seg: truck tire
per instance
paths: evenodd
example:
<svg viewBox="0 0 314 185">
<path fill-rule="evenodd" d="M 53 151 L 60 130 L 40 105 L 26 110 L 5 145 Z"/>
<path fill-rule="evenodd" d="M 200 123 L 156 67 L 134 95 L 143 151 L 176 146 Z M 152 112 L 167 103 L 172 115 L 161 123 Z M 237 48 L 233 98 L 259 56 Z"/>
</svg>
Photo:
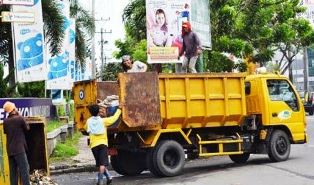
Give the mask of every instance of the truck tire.
<svg viewBox="0 0 314 185">
<path fill-rule="evenodd" d="M 153 175 L 157 177 L 161 177 L 162 175 L 160 171 L 159 171 L 157 167 L 156 158 L 152 156 L 156 155 L 153 153 L 157 151 L 153 149 L 152 149 L 148 151 L 146 158 L 146 163 L 149 170 Z"/>
<path fill-rule="evenodd" d="M 155 172 L 160 173 L 161 176 L 165 176 L 169 177 L 178 175 L 182 172 L 185 162 L 185 155 L 183 147 L 177 142 L 175 141 L 170 140 L 166 140 L 159 143 L 152 153 L 153 163 Z"/>
<path fill-rule="evenodd" d="M 118 154 L 114 156 L 111 157 L 111 165 L 114 170 L 118 173 L 122 175 L 129 176 L 133 176 L 138 175 L 143 171 L 146 169 L 146 164 L 145 157 L 146 159 L 146 154 L 142 152 L 134 152 L 123 150 L 118 150 Z"/>
<path fill-rule="evenodd" d="M 310 112 L 309 110 L 309 115 L 313 115 L 314 111 L 314 106 L 313 108 L 311 108 Z"/>
<path fill-rule="evenodd" d="M 234 162 L 240 164 L 242 164 L 246 163 L 250 156 L 250 153 L 242 153 L 244 154 L 233 155 L 229 155 L 230 159 Z"/>
<path fill-rule="evenodd" d="M 290 154 L 291 144 L 290 146 L 290 141 L 287 135 L 284 131 L 280 130 L 275 130 L 271 135 L 270 140 L 268 143 L 267 150 L 268 148 L 268 155 L 271 161 L 275 162 L 284 161 L 288 159 Z"/>
</svg>

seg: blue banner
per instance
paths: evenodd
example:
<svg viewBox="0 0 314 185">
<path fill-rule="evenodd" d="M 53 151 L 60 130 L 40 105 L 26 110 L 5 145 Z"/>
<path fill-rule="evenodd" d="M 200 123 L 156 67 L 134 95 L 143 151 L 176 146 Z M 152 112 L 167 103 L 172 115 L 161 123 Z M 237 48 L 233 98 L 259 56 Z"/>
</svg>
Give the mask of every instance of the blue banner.
<svg viewBox="0 0 314 185">
<path fill-rule="evenodd" d="M 48 118 L 50 118 L 54 117 L 54 111 L 52 101 L 50 98 L 11 98 L 13 99 L 7 98 L 1 98 L 0 101 L 0 121 L 1 121 L 8 116 L 6 112 L 4 111 L 3 106 L 6 101 L 10 101 L 14 103 L 15 103 L 16 106 L 18 111 L 21 115 L 25 117 L 30 116 L 40 116 Z"/>
</svg>

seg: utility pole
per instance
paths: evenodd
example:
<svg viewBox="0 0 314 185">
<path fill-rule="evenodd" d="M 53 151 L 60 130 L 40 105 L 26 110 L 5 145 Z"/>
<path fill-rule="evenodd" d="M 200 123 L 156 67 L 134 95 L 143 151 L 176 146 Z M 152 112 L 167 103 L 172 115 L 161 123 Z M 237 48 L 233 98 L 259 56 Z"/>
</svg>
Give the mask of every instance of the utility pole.
<svg viewBox="0 0 314 185">
<path fill-rule="evenodd" d="M 100 40 L 101 50 L 101 74 L 102 74 L 104 66 L 105 62 L 106 63 L 106 59 L 107 59 L 105 55 L 104 57 L 104 44 L 106 44 L 109 42 L 106 40 L 104 40 L 104 34 L 111 33 L 112 33 L 112 30 L 108 31 L 104 30 L 103 29 L 102 27 L 100 32 L 96 32 L 96 33 L 100 33 L 101 35 L 101 42 Z M 110 21 L 110 18 L 109 19 Z M 105 58 L 105 61 L 104 60 Z"/>
<path fill-rule="evenodd" d="M 103 41 L 104 43 L 103 38 L 103 28 L 101 28 L 101 71 L 100 69 L 101 73 L 101 76 L 103 71 L 104 66 L 103 55 L 104 51 L 103 53 L 103 45 L 104 45 Z"/>
<path fill-rule="evenodd" d="M 308 75 L 309 77 L 308 68 L 308 55 L 307 48 L 304 48 L 304 54 L 303 58 L 304 68 L 304 91 L 308 91 L 309 90 L 309 86 Z"/>
<path fill-rule="evenodd" d="M 95 32 L 93 32 L 92 37 L 92 79 L 96 79 L 96 69 L 95 54 Z M 92 16 L 95 23 L 95 0 L 92 0 Z"/>
</svg>

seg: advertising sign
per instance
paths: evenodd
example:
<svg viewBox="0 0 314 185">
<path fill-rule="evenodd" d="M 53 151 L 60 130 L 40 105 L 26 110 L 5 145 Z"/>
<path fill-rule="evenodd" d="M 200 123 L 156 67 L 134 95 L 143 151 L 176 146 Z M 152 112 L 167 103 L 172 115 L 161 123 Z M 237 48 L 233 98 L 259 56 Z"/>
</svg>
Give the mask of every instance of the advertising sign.
<svg viewBox="0 0 314 185">
<path fill-rule="evenodd" d="M 76 69 L 75 50 L 75 38 L 76 34 L 75 29 L 75 19 L 70 18 L 72 19 L 70 19 L 69 36 L 69 54 L 70 68 L 71 78 L 72 82 L 76 81 Z"/>
<path fill-rule="evenodd" d="M 301 0 L 300 3 L 300 5 L 306 7 L 306 11 L 303 13 L 299 14 L 299 16 L 304 18 L 307 19 L 311 24 L 313 28 L 314 26 L 314 0 Z M 314 76 L 314 50 L 310 48 L 307 48 L 307 53 L 308 65 L 308 69 L 309 75 L 310 77 Z"/>
<path fill-rule="evenodd" d="M 34 23 L 35 21 L 35 17 L 34 13 L 26 12 L 15 12 L 3 11 L 1 12 L 2 22 L 19 22 L 30 23 Z"/>
<path fill-rule="evenodd" d="M 202 46 L 207 48 L 211 48 L 209 18 L 209 10 L 208 1 L 204 0 L 146 0 L 146 13 L 147 33 L 148 63 L 177 63 L 181 62 L 178 60 L 179 52 L 182 48 L 183 42 L 181 34 L 182 32 L 182 23 L 185 21 L 189 21 L 192 26 L 192 30 L 199 36 Z M 199 5 L 201 2 L 202 6 Z"/>
<path fill-rule="evenodd" d="M 21 98 L 13 99 L 1 98 L 0 101 L 0 122 L 9 115 L 7 115 L 2 107 L 6 101 L 10 101 L 14 103 L 15 103 L 17 109 L 20 114 L 21 115 L 26 117 L 29 116 L 36 116 L 51 117 L 52 112 L 51 108 L 52 104 L 52 100 L 48 98 Z"/>
<path fill-rule="evenodd" d="M 41 0 L 35 0 L 33 6 L 12 5 L 12 12 L 23 12 L 35 15 L 35 21 L 32 23 L 17 22 L 13 22 L 13 31 L 14 45 L 15 59 L 17 79 L 18 82 L 28 82 L 45 80 L 47 78 L 46 73 L 47 73 L 45 60 L 43 26 Z"/>
<path fill-rule="evenodd" d="M 2 0 L 2 4 L 17 5 L 34 5 L 34 0 L 7 0 Z M 35 0 L 35 1 L 39 1 L 37 0 Z"/>
<path fill-rule="evenodd" d="M 72 89 L 72 87 L 73 81 L 71 80 L 70 65 L 70 56 L 72 53 L 70 55 L 69 44 L 69 37 L 70 23 L 71 25 L 70 18 L 70 5 L 68 0 L 58 0 L 57 3 L 58 7 L 61 11 L 64 17 L 64 24 L 65 36 L 63 41 L 62 48 L 61 52 L 57 55 L 53 56 L 49 53 L 49 50 L 47 50 L 48 62 L 48 75 L 47 77 L 48 79 L 46 83 L 46 89 L 60 89 L 67 90 Z"/>
</svg>

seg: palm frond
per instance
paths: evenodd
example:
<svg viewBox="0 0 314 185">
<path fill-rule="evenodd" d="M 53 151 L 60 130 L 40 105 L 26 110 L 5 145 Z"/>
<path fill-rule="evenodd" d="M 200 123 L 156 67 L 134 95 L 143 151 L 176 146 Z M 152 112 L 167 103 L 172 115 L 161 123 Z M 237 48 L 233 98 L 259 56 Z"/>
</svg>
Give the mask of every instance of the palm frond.
<svg viewBox="0 0 314 185">
<path fill-rule="evenodd" d="M 86 36 L 80 27 L 76 27 L 76 59 L 81 65 L 82 69 L 85 69 L 85 61 L 87 54 L 88 47 L 87 49 L 86 45 L 86 39 L 85 41 Z"/>
<path fill-rule="evenodd" d="M 126 31 L 130 34 L 128 35 L 133 35 L 136 40 L 139 41 L 143 39 L 146 39 L 146 13 L 145 0 L 134 0 L 125 7 L 122 17 L 125 23 Z"/>
<path fill-rule="evenodd" d="M 50 46 L 50 50 L 49 50 L 52 55 L 54 55 L 58 54 L 61 50 L 61 49 L 65 34 L 65 31 L 63 26 L 64 22 L 64 18 L 62 14 L 57 6 L 57 4 L 55 0 L 43 0 L 42 3 L 43 13 L 44 29 L 46 41 Z"/>
</svg>

